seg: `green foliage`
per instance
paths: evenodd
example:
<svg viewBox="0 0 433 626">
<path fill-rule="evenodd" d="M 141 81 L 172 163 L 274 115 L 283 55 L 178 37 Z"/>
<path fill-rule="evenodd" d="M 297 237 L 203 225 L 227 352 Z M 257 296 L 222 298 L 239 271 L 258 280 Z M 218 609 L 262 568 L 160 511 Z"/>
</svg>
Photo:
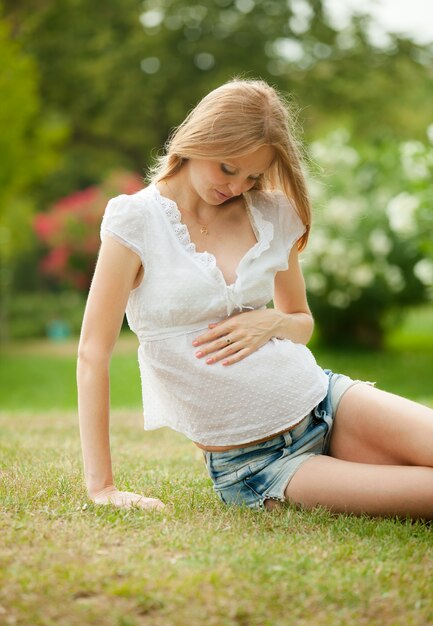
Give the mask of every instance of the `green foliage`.
<svg viewBox="0 0 433 626">
<path fill-rule="evenodd" d="M 20 45 L 12 38 L 9 25 L 1 15 L 1 4 L 0 6 L 0 91 L 2 95 L 0 102 L 0 220 L 0 341 L 8 336 L 7 306 L 12 284 L 12 267 L 17 258 L 32 245 L 31 228 L 31 218 L 36 206 L 29 193 L 31 185 L 52 170 L 55 162 L 55 148 L 64 137 L 64 128 L 56 122 L 54 118 L 49 119 L 42 116 L 38 88 L 38 76 L 36 62 L 23 52 Z"/>
<path fill-rule="evenodd" d="M 51 326 L 56 322 L 60 322 L 64 325 L 65 331 L 72 335 L 76 335 L 80 332 L 84 310 L 85 298 L 75 291 L 66 291 L 58 293 L 46 291 L 33 293 L 13 294 L 10 300 L 9 312 L 10 316 L 10 339 L 19 340 L 46 337 Z"/>
<path fill-rule="evenodd" d="M 4 130 L 0 143 L 0 170 L 6 173 L 0 189 L 0 250 L 14 260 L 31 242 L 29 224 L 34 207 L 46 207 L 67 195 L 101 182 L 111 170 L 121 168 L 142 173 L 156 150 L 160 150 L 172 127 L 178 124 L 194 104 L 212 88 L 236 75 L 264 78 L 287 93 L 299 106 L 298 121 L 305 130 L 305 139 L 313 142 L 344 126 L 362 158 L 366 160 L 365 171 L 378 169 L 370 182 L 393 189 L 394 197 L 408 190 L 396 187 L 397 177 L 386 163 L 388 142 L 392 153 L 396 142 L 424 142 L 425 128 L 431 123 L 432 49 L 392 35 L 378 43 L 368 16 L 357 16 L 344 30 L 338 30 L 329 20 L 322 0 L 265 0 L 210 0 L 203 4 L 194 0 L 116 0 L 104 3 L 81 0 L 38 0 L 30 12 L 26 0 L 2 0 L 6 17 L 0 25 L 0 55 L 4 61 L 0 70 L 0 85 L 5 95 L 0 104 L 0 121 Z M 433 257 L 431 237 L 421 235 L 421 226 L 418 232 L 423 248 L 415 253 L 428 258 Z M 12 286 L 11 264 L 1 275 L 2 303 Z M 65 138 L 66 128 L 71 131 L 59 157 L 52 148 Z M 426 214 L 417 216 L 430 228 L 431 220 Z M 411 183 L 411 195 L 419 196 L 415 184 Z M 376 199 L 368 204 L 374 213 Z M 429 270 L 421 265 L 421 274 Z"/>
<path fill-rule="evenodd" d="M 433 297 L 433 259 L 430 247 L 433 218 L 431 183 L 433 172 L 433 146 L 427 143 L 415 142 L 387 142 L 383 145 L 355 148 L 347 132 L 341 129 L 322 140 L 315 141 L 311 147 L 312 155 L 322 168 L 321 182 L 310 181 L 315 195 L 317 217 L 309 245 L 306 250 L 304 264 L 310 303 L 319 327 L 321 341 L 334 345 L 351 343 L 376 347 L 382 345 L 387 317 L 391 311 Z"/>
<path fill-rule="evenodd" d="M 53 277 L 63 285 L 71 286 L 87 292 L 90 286 L 100 243 L 99 229 L 104 210 L 109 199 L 120 194 L 131 194 L 143 188 L 143 182 L 140 176 L 127 172 L 118 171 L 111 173 L 100 185 L 87 188 L 57 201 L 47 212 L 39 213 L 34 220 L 34 229 L 40 240 L 48 248 L 48 252 L 41 262 L 41 272 Z"/>
<path fill-rule="evenodd" d="M 64 136 L 64 128 L 53 119 L 46 119 L 41 114 L 41 105 L 38 89 L 38 75 L 36 61 L 22 51 L 19 44 L 12 39 L 9 26 L 4 19 L 0 19 L 0 88 L 2 95 L 0 102 L 0 126 L 2 130 L 0 137 L 0 242 L 1 256 L 4 263 L 11 260 L 28 247 L 31 240 L 31 215 L 35 207 L 29 196 L 29 186 L 53 168 L 55 161 L 55 147 Z"/>
<path fill-rule="evenodd" d="M 347 125 L 354 136 L 368 140 L 380 137 L 420 138 L 430 119 L 429 94 L 431 90 L 431 77 L 428 71 L 431 51 L 392 36 L 381 49 L 371 41 L 369 18 L 358 18 L 341 33 L 330 23 L 321 0 L 308 0 L 304 2 L 211 0 L 201 4 L 193 0 L 114 0 L 103 5 L 82 0 L 44 0 L 36 11 L 28 12 L 24 3 L 8 0 L 6 6 L 20 39 L 35 59 L 41 72 L 43 97 L 48 110 L 61 115 L 73 130 L 65 159 L 55 178 L 48 180 L 45 192 L 52 200 L 97 181 L 110 169 L 121 166 L 141 172 L 149 162 L 151 153 L 163 145 L 171 128 L 182 120 L 189 109 L 210 89 L 237 74 L 262 77 L 293 95 L 303 110 L 299 117 L 308 137 L 317 136 L 336 125 Z"/>
</svg>

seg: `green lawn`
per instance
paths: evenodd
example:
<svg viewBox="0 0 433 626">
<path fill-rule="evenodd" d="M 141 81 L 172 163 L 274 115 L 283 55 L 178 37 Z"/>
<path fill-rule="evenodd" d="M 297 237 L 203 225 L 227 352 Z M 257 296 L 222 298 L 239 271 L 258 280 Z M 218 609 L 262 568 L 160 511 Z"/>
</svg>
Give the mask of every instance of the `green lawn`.
<svg viewBox="0 0 433 626">
<path fill-rule="evenodd" d="M 117 487 L 160 498 L 168 504 L 163 512 L 128 511 L 92 505 L 87 499 L 83 481 L 75 402 L 75 346 L 13 346 L 0 352 L 0 500 L 0 624 L 24 626 L 202 626 L 312 626 L 425 626 L 433 623 L 433 525 L 405 520 L 379 520 L 332 515 L 320 509 L 310 513 L 288 508 L 264 513 L 224 507 L 213 493 L 199 450 L 185 438 L 166 429 L 143 433 L 137 361 L 133 346 L 123 341 L 112 363 L 113 409 L 111 422 L 113 464 Z M 429 334 L 417 342 L 417 324 L 393 335 L 386 352 L 353 354 L 318 351 L 317 356 L 320 365 L 378 382 L 381 387 L 433 404 L 432 376 L 433 359 Z"/>
<path fill-rule="evenodd" d="M 1 502 L 0 623 L 27 626 L 137 626 L 198 625 L 231 626 L 342 625 L 391 626 L 425 626 L 433 622 L 433 526 L 419 522 L 334 516 L 320 510 L 310 513 L 289 509 L 263 513 L 223 507 L 212 491 L 199 450 L 181 436 L 166 430 L 143 433 L 140 411 L 115 410 L 112 417 L 112 446 L 115 477 L 119 487 L 160 498 L 169 505 L 163 512 L 125 511 L 89 504 L 84 490 L 75 412 L 49 411 L 42 413 L 0 413 Z"/>
<path fill-rule="evenodd" d="M 0 407 L 4 410 L 19 410 L 42 411 L 51 408 L 75 409 L 76 405 L 75 369 L 76 365 L 75 342 L 59 346 L 43 346 L 45 354 L 41 354 L 38 345 L 26 351 L 25 346 L 11 346 L 0 352 Z M 426 402 L 433 401 L 433 341 L 429 344 L 430 339 L 427 335 L 423 343 L 408 345 L 405 337 L 400 338 L 400 346 L 394 339 L 386 352 L 347 352 L 318 349 L 314 351 L 318 363 L 323 367 L 347 374 L 355 378 L 376 381 L 378 386 L 388 391 Z M 141 402 L 140 381 L 135 344 L 125 339 L 126 347 L 122 347 L 113 357 L 111 368 L 111 392 L 112 406 L 116 408 L 138 408 Z"/>
</svg>

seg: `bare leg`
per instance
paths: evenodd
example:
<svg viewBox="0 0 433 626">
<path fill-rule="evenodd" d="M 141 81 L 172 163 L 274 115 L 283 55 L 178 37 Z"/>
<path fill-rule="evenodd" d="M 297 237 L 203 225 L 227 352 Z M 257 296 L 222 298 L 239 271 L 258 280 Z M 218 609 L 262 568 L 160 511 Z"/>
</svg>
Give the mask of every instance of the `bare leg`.
<svg viewBox="0 0 433 626">
<path fill-rule="evenodd" d="M 333 427 L 329 455 L 337 458 L 365 463 L 404 465 L 413 465 L 433 467 L 433 410 L 425 406 L 396 395 L 377 389 L 369 385 L 359 384 L 350 388 L 343 396 L 338 408 Z"/>
<path fill-rule="evenodd" d="M 380 516 L 398 515 L 433 519 L 433 411 L 427 407 L 365 385 L 356 385 L 345 393 L 338 409 L 331 439 L 330 456 L 317 456 L 304 463 L 298 470 L 286 489 L 285 495 L 290 501 L 301 504 L 309 508 L 322 505 L 336 512 L 364 513 Z"/>
<path fill-rule="evenodd" d="M 433 519 L 433 469 L 424 467 L 411 467 L 355 463 L 325 456 L 317 456 L 305 462 L 296 473 L 287 487 L 285 494 L 289 501 L 311 508 L 321 505 L 335 512 L 345 512 L 357 514 L 364 513 L 375 516 L 409 516 L 415 518 Z"/>
</svg>

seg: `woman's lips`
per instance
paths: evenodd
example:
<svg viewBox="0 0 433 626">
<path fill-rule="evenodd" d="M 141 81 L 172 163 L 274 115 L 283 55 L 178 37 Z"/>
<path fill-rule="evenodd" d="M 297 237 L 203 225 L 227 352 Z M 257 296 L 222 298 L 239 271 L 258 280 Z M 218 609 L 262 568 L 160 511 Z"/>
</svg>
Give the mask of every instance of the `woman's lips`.
<svg viewBox="0 0 433 626">
<path fill-rule="evenodd" d="M 217 197 L 222 200 L 227 200 L 233 196 L 227 195 L 217 190 L 215 190 Z"/>
</svg>

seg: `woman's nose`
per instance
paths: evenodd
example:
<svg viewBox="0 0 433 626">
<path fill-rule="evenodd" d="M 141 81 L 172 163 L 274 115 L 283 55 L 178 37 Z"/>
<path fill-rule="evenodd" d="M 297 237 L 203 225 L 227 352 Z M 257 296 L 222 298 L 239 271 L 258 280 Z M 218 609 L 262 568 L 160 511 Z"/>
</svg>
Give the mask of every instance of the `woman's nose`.
<svg viewBox="0 0 433 626">
<path fill-rule="evenodd" d="M 250 181 L 243 179 L 245 180 L 231 181 L 229 185 L 229 186 L 231 194 L 236 196 L 241 194 L 246 191 L 251 187 Z"/>
</svg>

